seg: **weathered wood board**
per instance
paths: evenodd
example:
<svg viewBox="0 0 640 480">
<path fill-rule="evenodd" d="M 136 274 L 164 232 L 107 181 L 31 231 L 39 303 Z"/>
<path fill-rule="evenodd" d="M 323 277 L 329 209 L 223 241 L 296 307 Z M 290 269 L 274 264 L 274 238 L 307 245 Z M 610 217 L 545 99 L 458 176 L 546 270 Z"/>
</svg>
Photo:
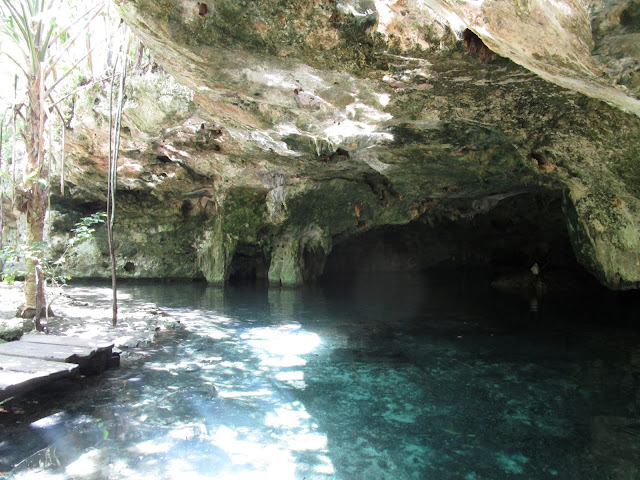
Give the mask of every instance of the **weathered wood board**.
<svg viewBox="0 0 640 480">
<path fill-rule="evenodd" d="M 34 343 L 17 341 L 3 344 L 0 344 L 0 354 L 21 357 L 52 361 L 77 363 L 83 357 L 89 357 L 97 351 L 92 347 L 86 347 L 48 344 Z"/>
<path fill-rule="evenodd" d="M 28 358 L 4 355 L 0 355 L 0 371 L 11 371 L 29 373 L 34 373 L 38 372 L 45 373 L 55 373 L 61 371 L 73 372 L 79 369 L 78 365 L 71 363 L 54 362 L 50 361 Z"/>
<path fill-rule="evenodd" d="M 54 381 L 60 378 L 71 376 L 79 373 L 79 366 L 74 364 L 41 360 L 19 357 L 0 355 L 0 399 L 6 398 Z"/>
<path fill-rule="evenodd" d="M 111 342 L 103 340 L 87 339 L 76 337 L 52 335 L 25 334 L 20 340 L 22 342 L 37 343 L 87 347 L 95 348 L 97 350 L 113 348 L 114 344 Z"/>
<path fill-rule="evenodd" d="M 0 344 L 0 399 L 6 398 L 54 381 L 60 378 L 81 373 L 85 374 L 100 373 L 106 368 L 119 365 L 119 355 L 112 352 L 113 343 L 108 341 L 86 339 L 64 336 L 28 334 L 18 341 Z"/>
</svg>

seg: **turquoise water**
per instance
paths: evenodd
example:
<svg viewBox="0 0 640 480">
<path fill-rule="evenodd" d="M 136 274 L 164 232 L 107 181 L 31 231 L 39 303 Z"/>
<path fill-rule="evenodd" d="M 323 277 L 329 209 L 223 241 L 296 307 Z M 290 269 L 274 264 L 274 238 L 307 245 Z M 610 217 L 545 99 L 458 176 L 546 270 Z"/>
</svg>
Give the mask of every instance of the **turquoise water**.
<svg viewBox="0 0 640 480">
<path fill-rule="evenodd" d="M 23 409 L 24 422 L 0 420 L 0 464 L 17 478 L 150 479 L 400 479 L 640 479 L 640 342 L 636 297 L 599 294 L 538 300 L 503 296 L 474 277 L 433 272 L 429 275 L 357 276 L 302 290 L 280 290 L 251 286 L 217 289 L 198 284 L 124 284 L 120 290 L 143 303 L 153 301 L 183 325 L 159 344 L 135 352 L 143 358 L 106 374 L 33 395 L 12 408 Z M 71 287 L 69 294 L 91 302 L 106 301 Z"/>
</svg>

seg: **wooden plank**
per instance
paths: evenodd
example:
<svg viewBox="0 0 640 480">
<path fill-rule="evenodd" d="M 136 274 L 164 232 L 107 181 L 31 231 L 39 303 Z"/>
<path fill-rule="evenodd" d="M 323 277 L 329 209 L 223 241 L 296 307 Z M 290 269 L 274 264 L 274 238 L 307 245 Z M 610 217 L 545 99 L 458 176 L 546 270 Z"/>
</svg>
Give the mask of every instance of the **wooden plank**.
<svg viewBox="0 0 640 480">
<path fill-rule="evenodd" d="M 113 348 L 114 344 L 113 342 L 97 339 L 87 339 L 75 337 L 54 335 L 48 335 L 26 334 L 19 340 L 23 342 L 62 345 L 85 347 L 89 347 L 97 350 L 101 350 Z"/>
<path fill-rule="evenodd" d="M 0 354 L 22 357 L 39 359 L 51 361 L 78 363 L 96 353 L 96 349 L 90 347 L 86 347 L 59 345 L 53 345 L 17 341 L 0 344 Z"/>
<path fill-rule="evenodd" d="M 38 359 L 4 355 L 0 355 L 0 371 L 12 371 L 16 372 L 50 374 L 58 372 L 66 371 L 70 373 L 79 369 L 78 365 L 69 363 L 57 362 L 42 360 Z"/>
</svg>

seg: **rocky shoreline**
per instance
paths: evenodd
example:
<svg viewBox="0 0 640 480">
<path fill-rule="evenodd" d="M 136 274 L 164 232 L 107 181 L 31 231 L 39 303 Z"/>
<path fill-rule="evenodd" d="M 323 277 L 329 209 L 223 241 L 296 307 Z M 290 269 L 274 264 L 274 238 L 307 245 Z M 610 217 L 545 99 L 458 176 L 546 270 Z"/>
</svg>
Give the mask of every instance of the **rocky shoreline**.
<svg viewBox="0 0 640 480">
<path fill-rule="evenodd" d="M 116 348 L 123 350 L 124 359 L 129 356 L 126 350 L 152 343 L 161 333 L 175 330 L 180 324 L 152 303 L 146 303 L 142 306 L 131 306 L 124 302 L 119 302 L 119 321 L 116 327 L 111 326 L 111 290 L 101 285 L 92 286 L 87 284 L 80 286 L 73 285 L 49 288 L 46 293 L 55 316 L 42 321 L 46 326 L 46 333 L 60 335 L 72 335 L 85 338 L 97 338 L 108 339 L 114 342 Z M 23 301 L 23 282 L 11 284 L 0 281 L 0 343 L 19 339 L 23 334 L 34 330 L 33 321 L 15 317 L 19 306 Z M 90 293 L 93 301 L 89 301 L 84 297 Z"/>
</svg>

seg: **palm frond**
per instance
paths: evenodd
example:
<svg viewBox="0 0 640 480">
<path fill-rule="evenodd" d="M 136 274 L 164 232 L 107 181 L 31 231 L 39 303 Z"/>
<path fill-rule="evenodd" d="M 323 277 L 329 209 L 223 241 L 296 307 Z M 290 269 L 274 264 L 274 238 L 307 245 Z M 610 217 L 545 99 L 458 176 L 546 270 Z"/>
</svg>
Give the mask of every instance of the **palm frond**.
<svg viewBox="0 0 640 480">
<path fill-rule="evenodd" d="M 11 55 L 6 52 L 0 52 L 0 55 L 4 55 L 18 67 L 27 78 L 29 75 L 25 70 L 20 62 L 19 62 Z"/>
<path fill-rule="evenodd" d="M 11 21 L 18 29 L 22 36 L 23 40 L 30 35 L 29 25 L 26 17 L 23 17 L 19 10 L 8 0 L 0 0 L 10 12 L 10 16 L 5 17 L 5 26 L 7 21 Z M 15 28 L 10 28 L 14 25 L 8 26 L 9 31 L 13 32 L 15 40 L 18 32 L 15 32 Z"/>
<path fill-rule="evenodd" d="M 39 53 L 36 47 L 34 36 L 29 24 L 30 15 L 26 12 L 25 2 L 29 8 L 31 6 L 28 1 L 23 1 L 19 4 L 22 11 L 22 19 L 25 25 L 25 29 L 21 29 L 23 33 L 23 37 L 22 39 L 25 43 L 30 56 L 31 70 L 32 75 L 36 75 L 38 71 L 39 67 L 37 60 L 39 57 Z M 20 25 L 19 21 L 17 25 Z"/>
<path fill-rule="evenodd" d="M 85 33 L 86 28 L 99 14 L 102 10 L 103 4 L 101 1 L 100 3 L 92 7 L 70 25 L 57 34 L 50 42 L 51 45 L 56 41 L 70 29 L 74 25 L 86 16 L 86 15 L 91 14 L 91 16 L 85 23 L 83 27 L 76 35 L 66 42 L 66 44 L 62 51 L 52 60 L 50 62 L 44 74 L 45 78 L 48 76 L 62 58 L 66 52 L 75 42 L 80 35 Z M 96 12 L 93 12 L 94 8 Z"/>
</svg>

